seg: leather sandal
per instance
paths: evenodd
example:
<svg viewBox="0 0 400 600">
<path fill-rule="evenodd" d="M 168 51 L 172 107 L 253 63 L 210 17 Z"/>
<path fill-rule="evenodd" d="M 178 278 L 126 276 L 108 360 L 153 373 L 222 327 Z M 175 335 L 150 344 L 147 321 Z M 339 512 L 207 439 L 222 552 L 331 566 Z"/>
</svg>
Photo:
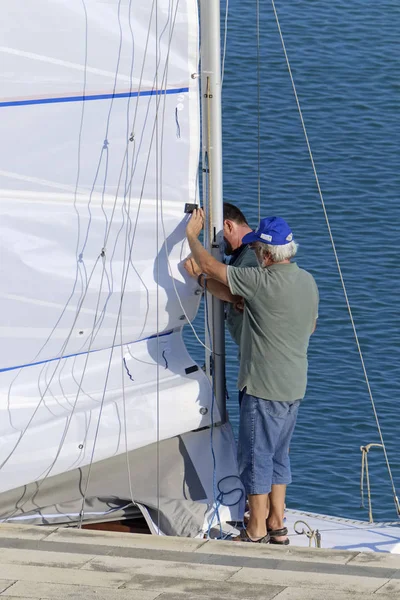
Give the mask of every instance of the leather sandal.
<svg viewBox="0 0 400 600">
<path fill-rule="evenodd" d="M 275 530 L 268 530 L 268 533 L 270 537 L 270 544 L 281 545 L 289 545 L 290 541 L 288 537 L 284 540 L 281 541 L 274 538 L 279 537 L 287 536 L 288 534 L 288 530 L 285 526 L 283 528 Z"/>
<path fill-rule="evenodd" d="M 241 530 L 240 528 L 239 536 L 234 540 L 237 541 L 245 542 L 258 543 L 263 543 L 267 544 L 270 543 L 270 534 L 268 533 L 264 536 L 261 538 L 257 540 L 253 540 L 248 534 L 246 529 L 242 528 Z"/>
</svg>

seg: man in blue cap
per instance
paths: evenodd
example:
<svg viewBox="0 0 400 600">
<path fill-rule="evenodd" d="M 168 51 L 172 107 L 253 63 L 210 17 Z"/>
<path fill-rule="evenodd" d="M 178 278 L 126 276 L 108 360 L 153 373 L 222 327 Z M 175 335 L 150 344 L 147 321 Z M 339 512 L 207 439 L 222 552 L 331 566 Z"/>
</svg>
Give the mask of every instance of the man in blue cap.
<svg viewBox="0 0 400 600">
<path fill-rule="evenodd" d="M 315 328 L 318 311 L 318 290 L 312 275 L 291 261 L 298 249 L 292 231 L 284 219 L 275 216 L 262 219 L 257 230 L 244 236 L 243 243 L 252 245 L 260 267 L 250 268 L 231 267 L 219 262 L 206 251 L 197 239 L 205 221 L 203 212 L 200 208 L 194 212 L 187 226 L 186 233 L 193 257 L 205 275 L 228 286 L 231 293 L 244 298 L 244 309 L 240 351 L 241 356 L 238 386 L 244 393 L 241 408 L 238 453 L 240 475 L 249 500 L 250 518 L 246 529 L 241 530 L 238 540 L 261 543 L 288 544 L 287 530 L 283 525 L 283 518 L 286 488 L 291 481 L 289 446 L 296 422 L 299 405 L 305 393 L 307 381 L 307 351 L 310 337 Z"/>
</svg>

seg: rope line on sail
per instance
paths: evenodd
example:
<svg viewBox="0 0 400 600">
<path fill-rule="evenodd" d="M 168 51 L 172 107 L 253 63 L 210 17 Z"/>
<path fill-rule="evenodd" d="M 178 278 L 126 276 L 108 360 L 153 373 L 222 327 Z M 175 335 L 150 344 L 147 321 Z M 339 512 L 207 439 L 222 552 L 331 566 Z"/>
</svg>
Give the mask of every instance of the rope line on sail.
<svg viewBox="0 0 400 600">
<path fill-rule="evenodd" d="M 379 420 L 365 363 L 348 295 L 339 259 L 330 224 L 329 218 L 324 200 L 314 159 L 306 128 L 300 103 L 283 35 L 280 24 L 280 22 L 274 0 L 271 0 L 281 42 L 295 98 L 312 166 L 320 199 L 326 222 L 331 243 L 333 250 L 338 271 L 344 294 L 345 300 L 349 315 L 366 383 L 377 427 L 383 450 L 393 493 L 394 502 L 398 516 L 400 516 L 400 505 L 396 490 L 388 456 Z"/>
<path fill-rule="evenodd" d="M 212 221 L 213 223 L 212 214 L 213 199 L 212 194 L 212 169 L 210 157 L 211 153 L 211 130 L 210 107 L 210 77 L 207 77 L 207 85 L 206 90 L 207 100 L 207 142 L 206 155 L 207 159 L 206 172 L 207 177 L 206 178 L 207 183 L 206 187 L 207 199 L 206 203 L 207 227 L 205 227 L 205 242 L 208 243 L 210 248 L 212 243 Z"/>
<path fill-rule="evenodd" d="M 80 125 L 78 138 L 77 161 L 77 168 L 75 184 L 73 207 L 76 214 L 77 222 L 77 238 L 75 252 L 76 257 L 78 257 L 79 253 L 81 229 L 81 220 L 79 211 L 77 207 L 77 199 L 80 179 L 81 163 L 81 154 L 82 138 L 84 121 L 86 104 L 82 100 Z M 81 0 L 83 10 L 85 19 L 85 38 L 84 61 L 83 88 L 83 98 L 86 97 L 87 82 L 88 52 L 88 15 L 85 0 Z M 73 297 L 79 276 L 81 277 L 81 287 L 83 290 L 83 280 L 80 268 L 80 261 L 77 259 L 76 266 L 76 276 L 71 294 L 66 303 L 64 309 L 58 319 L 45 343 L 39 351 L 37 356 L 39 356 L 42 351 L 53 334 L 56 328 L 60 322 L 69 304 Z"/>
<path fill-rule="evenodd" d="M 106 213 L 104 211 L 104 195 L 106 187 L 108 171 L 107 167 L 109 159 L 109 141 L 108 139 L 110 127 L 111 116 L 113 108 L 121 59 L 123 40 L 122 26 L 121 21 L 121 0 L 118 0 L 117 17 L 118 15 L 119 43 L 113 88 L 112 94 L 106 122 L 103 145 L 100 154 L 95 178 L 93 182 L 87 206 L 89 217 L 85 239 L 79 255 L 79 261 L 83 263 L 83 258 L 88 240 L 90 228 L 91 227 L 92 215 L 90 208 L 92 197 L 96 183 L 98 173 L 102 162 L 103 154 L 104 152 L 106 156 L 106 161 L 103 186 L 102 187 L 102 200 L 101 207 L 106 220 L 106 229 L 103 248 L 106 248 L 110 229 L 108 229 L 108 221 Z"/>
<path fill-rule="evenodd" d="M 122 341 L 123 337 L 122 330 L 122 317 L 120 323 L 120 336 L 121 342 L 120 346 L 121 350 L 121 375 L 122 389 L 123 411 L 124 432 L 125 448 L 125 455 L 128 478 L 128 483 L 131 501 L 134 502 L 134 497 L 132 481 L 132 477 L 129 458 L 128 428 L 127 418 L 126 401 L 125 385 L 124 360 L 126 362 L 123 352 L 123 348 Z"/>
</svg>

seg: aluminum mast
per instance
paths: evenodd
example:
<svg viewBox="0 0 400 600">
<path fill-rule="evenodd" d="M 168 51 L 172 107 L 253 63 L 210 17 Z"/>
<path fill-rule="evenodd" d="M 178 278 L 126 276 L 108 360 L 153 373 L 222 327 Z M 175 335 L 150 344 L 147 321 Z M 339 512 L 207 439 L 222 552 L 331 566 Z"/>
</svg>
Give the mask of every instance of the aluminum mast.
<svg viewBox="0 0 400 600">
<path fill-rule="evenodd" d="M 223 187 L 222 164 L 222 128 L 221 105 L 221 56 L 220 33 L 220 5 L 219 0 L 200 0 L 201 44 L 201 83 L 202 105 L 202 156 L 203 178 L 203 204 L 206 210 L 205 241 L 207 248 L 217 260 L 223 261 Z M 206 362 L 207 374 L 213 377 L 215 399 L 221 415 L 222 422 L 226 421 L 225 349 L 224 314 L 223 302 L 208 294 L 207 301 L 208 311 L 208 327 L 211 337 L 213 355 L 207 352 Z"/>
</svg>

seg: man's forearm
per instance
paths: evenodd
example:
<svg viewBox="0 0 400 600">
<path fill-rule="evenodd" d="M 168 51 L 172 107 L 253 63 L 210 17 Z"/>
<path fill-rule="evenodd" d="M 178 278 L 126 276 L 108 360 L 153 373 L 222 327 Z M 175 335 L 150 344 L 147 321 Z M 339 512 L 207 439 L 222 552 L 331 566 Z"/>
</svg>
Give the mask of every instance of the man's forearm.
<svg viewBox="0 0 400 600">
<path fill-rule="evenodd" d="M 227 286 L 216 280 L 211 278 L 207 278 L 201 277 L 201 286 L 206 288 L 212 295 L 225 302 L 233 303 L 238 302 L 241 298 L 240 296 L 236 296 L 232 294 Z"/>
<path fill-rule="evenodd" d="M 196 236 L 192 235 L 188 235 L 187 237 L 193 258 L 199 266 L 202 272 L 214 279 L 220 282 L 226 286 L 228 285 L 227 274 L 227 266 L 214 258 L 202 245 Z"/>
<path fill-rule="evenodd" d="M 199 266 L 202 272 L 208 274 L 210 267 L 214 261 L 217 262 L 215 258 L 211 256 L 207 250 L 203 246 L 200 242 L 198 238 L 194 236 L 188 236 L 188 241 L 191 251 L 193 257 L 196 262 Z"/>
</svg>

